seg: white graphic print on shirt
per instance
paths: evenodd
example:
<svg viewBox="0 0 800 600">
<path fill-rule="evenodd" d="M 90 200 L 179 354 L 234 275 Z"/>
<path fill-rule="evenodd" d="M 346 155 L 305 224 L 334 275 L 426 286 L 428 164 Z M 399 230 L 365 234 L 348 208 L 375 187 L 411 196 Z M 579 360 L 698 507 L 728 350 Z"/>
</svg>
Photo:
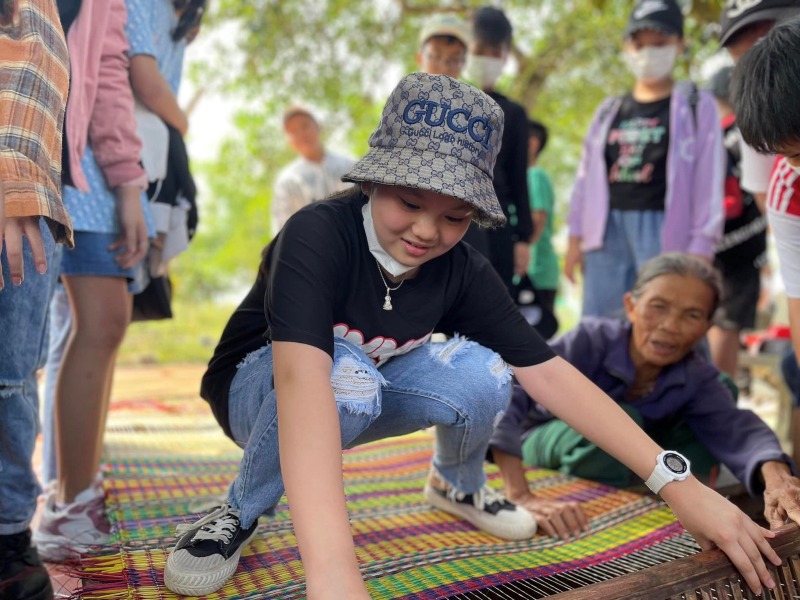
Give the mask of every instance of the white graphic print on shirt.
<svg viewBox="0 0 800 600">
<path fill-rule="evenodd" d="M 376 364 L 376 366 L 380 366 L 387 362 L 391 357 L 404 354 L 427 343 L 430 339 L 432 335 L 432 331 L 421 338 L 416 340 L 410 340 L 398 347 L 397 341 L 392 338 L 388 338 L 381 336 L 377 336 L 367 342 L 365 340 L 362 332 L 356 329 L 350 329 L 348 325 L 340 323 L 334 326 L 334 336 L 342 338 L 360 347 L 366 355 L 372 359 Z"/>
</svg>

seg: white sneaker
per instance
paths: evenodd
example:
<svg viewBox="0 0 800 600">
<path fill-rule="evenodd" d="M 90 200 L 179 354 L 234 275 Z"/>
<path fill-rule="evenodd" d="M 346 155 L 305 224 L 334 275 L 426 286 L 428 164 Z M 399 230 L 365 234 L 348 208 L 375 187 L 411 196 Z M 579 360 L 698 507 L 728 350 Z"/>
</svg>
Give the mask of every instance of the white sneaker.
<svg viewBox="0 0 800 600">
<path fill-rule="evenodd" d="M 32 537 L 41 558 L 49 562 L 64 562 L 101 549 L 110 539 L 111 527 L 106 515 L 104 503 L 105 495 L 102 486 L 95 484 L 75 497 L 75 501 L 59 509 L 56 505 L 55 496 L 55 488 L 51 487 L 47 494 L 39 524 Z"/>
<path fill-rule="evenodd" d="M 239 518 L 239 512 L 226 503 L 216 507 L 206 515 L 194 523 L 177 526 L 177 533 L 183 533 L 169 555 L 164 572 L 164 581 L 167 588 L 176 593 L 189 596 L 203 596 L 212 593 L 220 588 L 229 580 L 236 570 L 242 551 L 257 533 L 257 521 L 248 529 L 242 529 Z"/>
<path fill-rule="evenodd" d="M 536 520 L 529 512 L 506 499 L 501 493 L 485 484 L 479 491 L 471 494 L 460 492 L 445 482 L 436 472 L 432 472 L 424 490 L 425 497 L 431 505 L 455 516 L 461 517 L 479 529 L 502 539 L 515 541 L 529 539 L 535 535 L 537 530 Z"/>
</svg>

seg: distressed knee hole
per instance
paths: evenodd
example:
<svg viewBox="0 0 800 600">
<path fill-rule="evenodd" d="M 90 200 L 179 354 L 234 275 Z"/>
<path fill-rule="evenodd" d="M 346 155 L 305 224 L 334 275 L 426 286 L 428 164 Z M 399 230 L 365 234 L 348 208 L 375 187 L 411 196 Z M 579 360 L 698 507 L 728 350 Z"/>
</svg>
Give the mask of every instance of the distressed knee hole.
<svg viewBox="0 0 800 600">
<path fill-rule="evenodd" d="M 352 357 L 346 356 L 336 362 L 331 380 L 332 387 L 337 401 L 353 412 L 358 413 L 372 412 L 371 406 L 376 405 L 379 389 L 385 382 L 381 374 L 374 368 L 364 364 Z"/>
<path fill-rule="evenodd" d="M 504 385 L 510 382 L 512 377 L 512 371 L 508 364 L 499 355 L 494 354 L 490 360 L 488 367 L 490 372 L 498 381 L 498 386 Z"/>
<path fill-rule="evenodd" d="M 451 365 L 454 358 L 461 352 L 475 345 L 475 343 L 462 336 L 457 334 L 445 343 L 440 345 L 438 344 L 430 347 L 431 356 L 439 362 L 445 365 Z"/>
<path fill-rule="evenodd" d="M 16 396 L 21 396 L 24 392 L 24 382 L 20 381 L 20 382 L 7 381 L 9 382 L 0 382 L 0 398 L 10 398 Z"/>
</svg>

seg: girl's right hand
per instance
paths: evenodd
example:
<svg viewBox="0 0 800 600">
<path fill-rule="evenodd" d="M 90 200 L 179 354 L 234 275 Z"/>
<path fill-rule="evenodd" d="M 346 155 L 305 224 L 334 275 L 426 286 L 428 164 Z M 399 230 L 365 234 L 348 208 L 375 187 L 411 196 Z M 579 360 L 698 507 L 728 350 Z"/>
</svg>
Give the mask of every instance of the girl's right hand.
<svg viewBox="0 0 800 600">
<path fill-rule="evenodd" d="M 108 249 L 112 251 L 122 248 L 122 252 L 117 255 L 115 259 L 121 268 L 126 269 L 135 265 L 143 259 L 147 252 L 149 243 L 146 223 L 142 209 L 141 194 L 141 189 L 133 186 L 121 186 L 116 190 L 117 198 L 117 209 L 120 232 L 120 236 Z"/>
<path fill-rule="evenodd" d="M 725 553 L 740 573 L 751 590 L 759 596 L 762 591 L 762 585 L 772 589 L 776 585 L 764 562 L 764 556 L 775 566 L 781 565 L 781 561 L 766 539 L 776 536 L 772 531 L 761 528 L 730 502 L 692 477 L 685 481 L 670 483 L 663 488 L 661 495 L 684 526 L 693 536 L 703 550 L 717 547 Z"/>
<path fill-rule="evenodd" d="M 580 247 L 581 238 L 574 237 L 570 237 L 567 252 L 565 257 L 564 272 L 569 281 L 574 284 L 576 283 L 576 269 L 583 273 L 584 260 L 583 259 L 583 253 Z"/>
</svg>

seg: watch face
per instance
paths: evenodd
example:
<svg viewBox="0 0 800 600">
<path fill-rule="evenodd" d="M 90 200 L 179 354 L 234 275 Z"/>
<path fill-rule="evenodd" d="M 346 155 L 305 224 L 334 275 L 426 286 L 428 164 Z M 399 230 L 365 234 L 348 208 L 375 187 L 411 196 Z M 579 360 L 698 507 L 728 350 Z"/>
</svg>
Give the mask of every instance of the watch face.
<svg viewBox="0 0 800 600">
<path fill-rule="evenodd" d="M 668 470 L 678 475 L 686 473 L 688 465 L 682 456 L 676 453 L 666 453 L 663 458 L 663 463 Z"/>
</svg>

